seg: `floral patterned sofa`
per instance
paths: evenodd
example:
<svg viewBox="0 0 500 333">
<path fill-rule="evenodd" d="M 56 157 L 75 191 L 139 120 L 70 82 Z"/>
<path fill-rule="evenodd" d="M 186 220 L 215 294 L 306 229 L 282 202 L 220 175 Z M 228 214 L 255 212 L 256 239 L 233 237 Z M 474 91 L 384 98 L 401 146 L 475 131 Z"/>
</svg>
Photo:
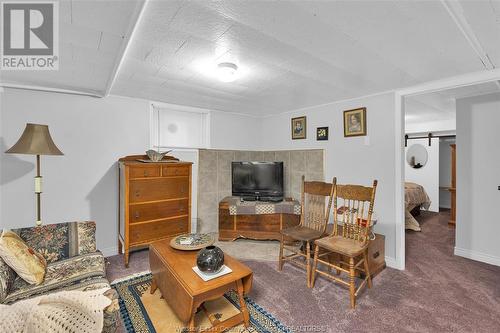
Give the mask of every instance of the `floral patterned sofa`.
<svg viewBox="0 0 500 333">
<path fill-rule="evenodd" d="M 62 290 L 89 290 L 110 287 L 105 273 L 105 262 L 103 254 L 96 250 L 95 233 L 96 227 L 95 222 L 72 222 L 17 229 L 11 230 L 16 233 L 31 247 L 42 254 L 48 263 L 44 282 L 39 285 L 31 285 L 22 280 L 0 257 L 0 303 L 9 304 L 24 299 Z M 114 289 L 110 289 L 104 294 L 113 301 L 104 311 L 104 324 L 103 333 L 115 332 L 119 318 L 119 312 L 118 297 Z"/>
</svg>

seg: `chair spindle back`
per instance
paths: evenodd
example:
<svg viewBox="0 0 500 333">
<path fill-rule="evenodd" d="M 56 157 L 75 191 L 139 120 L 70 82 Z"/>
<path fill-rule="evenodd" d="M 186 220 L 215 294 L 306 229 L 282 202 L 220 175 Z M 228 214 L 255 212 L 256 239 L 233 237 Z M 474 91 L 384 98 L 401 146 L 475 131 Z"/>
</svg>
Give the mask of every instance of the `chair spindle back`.
<svg viewBox="0 0 500 333">
<path fill-rule="evenodd" d="M 333 235 L 339 236 L 338 220 L 340 215 L 342 219 L 342 232 L 340 236 L 362 242 L 368 241 L 368 236 L 371 225 L 374 202 L 377 184 L 377 180 L 374 180 L 372 188 L 358 185 L 336 185 L 333 203 L 334 209 L 334 226 Z M 339 201 L 342 206 L 339 207 Z"/>
<path fill-rule="evenodd" d="M 301 215 L 301 220 L 300 222 L 301 226 L 310 228 L 324 233 L 329 219 L 333 198 L 336 181 L 335 176 L 332 183 L 321 182 L 317 181 L 305 181 L 305 177 L 302 175 Z"/>
</svg>

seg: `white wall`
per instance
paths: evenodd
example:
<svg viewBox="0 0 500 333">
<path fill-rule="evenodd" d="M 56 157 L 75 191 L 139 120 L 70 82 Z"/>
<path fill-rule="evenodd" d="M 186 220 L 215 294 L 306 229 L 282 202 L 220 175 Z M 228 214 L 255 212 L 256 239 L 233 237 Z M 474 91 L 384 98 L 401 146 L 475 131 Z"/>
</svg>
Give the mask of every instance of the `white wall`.
<svg viewBox="0 0 500 333">
<path fill-rule="evenodd" d="M 330 181 L 335 175 L 340 183 L 352 183 L 370 185 L 374 179 L 378 179 L 379 183 L 376 196 L 375 210 L 379 218 L 375 231 L 386 236 L 386 260 L 388 265 L 396 266 L 396 232 L 395 181 L 395 123 L 394 119 L 395 107 L 395 97 L 393 93 L 384 94 L 324 105 L 268 117 L 263 119 L 261 146 L 267 150 L 288 149 L 321 148 L 325 150 L 325 178 Z M 367 137 L 359 137 L 343 138 L 343 111 L 359 107 L 367 107 Z M 299 140 L 291 140 L 290 125 L 291 117 L 307 115 L 307 139 Z M 329 126 L 329 141 L 316 141 L 316 127 Z"/>
<path fill-rule="evenodd" d="M 440 139 L 439 158 L 439 183 L 440 187 L 451 187 L 451 150 L 450 145 L 455 143 L 455 139 L 449 138 Z M 447 190 L 440 190 L 439 195 L 439 206 L 445 208 L 451 208 L 451 193 Z"/>
<path fill-rule="evenodd" d="M 405 131 L 407 134 L 416 133 L 440 132 L 445 131 L 456 131 L 456 120 L 454 119 L 441 120 L 431 121 L 421 121 L 417 120 L 405 121 Z"/>
<path fill-rule="evenodd" d="M 430 147 L 428 144 L 428 139 L 422 139 L 408 140 L 408 146 L 405 150 L 405 181 L 413 182 L 423 186 L 431 201 L 430 211 L 439 212 L 439 150 L 439 138 L 434 138 Z M 427 150 L 428 158 L 426 165 L 418 169 L 412 168 L 406 161 L 406 156 L 408 149 L 414 144 L 420 144 Z"/>
<path fill-rule="evenodd" d="M 79 220 L 94 220 L 97 224 L 97 245 L 106 254 L 115 253 L 117 244 L 118 176 L 116 160 L 122 156 L 144 152 L 149 146 L 149 127 L 148 102 L 140 100 L 116 97 L 102 99 L 80 96 L 10 89 L 5 89 L 1 103 L 1 114 L 0 163 L 2 167 L 0 178 L 1 204 L 0 218 L 3 225 L 9 228 L 33 226 L 35 219 L 35 199 L 33 184 L 35 156 L 4 154 L 4 151 L 14 144 L 20 136 L 27 122 L 48 124 L 55 143 L 65 155 L 61 156 L 42 156 L 41 171 L 44 181 L 42 200 L 42 219 L 45 224 Z"/>
<path fill-rule="evenodd" d="M 500 192 L 497 188 L 500 184 L 500 158 L 499 152 L 500 132 L 497 127 L 500 123 L 500 94 L 491 94 L 481 96 L 461 99 L 457 99 L 457 210 L 455 254 L 476 260 L 494 264 L 500 266 L 500 243 L 498 239 L 500 232 L 500 224 L 498 220 L 497 208 L 500 203 Z"/>
<path fill-rule="evenodd" d="M 244 115 L 224 112 L 211 112 L 210 119 L 210 148 L 215 149 L 244 150 L 255 150 L 260 149 L 261 125 L 264 119 Z"/>
</svg>

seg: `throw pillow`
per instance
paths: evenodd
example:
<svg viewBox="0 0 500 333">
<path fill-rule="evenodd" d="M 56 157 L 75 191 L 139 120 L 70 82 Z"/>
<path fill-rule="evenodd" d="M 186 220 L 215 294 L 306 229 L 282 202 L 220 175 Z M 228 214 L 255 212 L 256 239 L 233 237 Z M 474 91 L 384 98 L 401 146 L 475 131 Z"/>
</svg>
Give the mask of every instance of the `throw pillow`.
<svg viewBox="0 0 500 333">
<path fill-rule="evenodd" d="M 15 233 L 4 229 L 0 238 L 0 256 L 5 262 L 9 266 L 24 280 L 29 283 L 38 285 L 43 282 L 47 265 L 45 260 L 42 255 L 38 253 L 31 248 Z"/>
</svg>

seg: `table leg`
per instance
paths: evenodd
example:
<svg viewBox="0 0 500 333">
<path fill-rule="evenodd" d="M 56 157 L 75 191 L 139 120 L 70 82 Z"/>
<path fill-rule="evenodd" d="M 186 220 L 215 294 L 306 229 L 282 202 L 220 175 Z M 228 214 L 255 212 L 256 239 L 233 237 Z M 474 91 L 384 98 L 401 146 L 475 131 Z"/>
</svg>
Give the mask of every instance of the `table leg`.
<svg viewBox="0 0 500 333">
<path fill-rule="evenodd" d="M 193 333 L 193 332 L 197 332 L 197 330 L 195 326 L 195 319 L 196 311 L 193 311 L 191 317 L 189 321 L 188 328 L 188 332 Z"/>
<path fill-rule="evenodd" d="M 155 292 L 157 288 L 157 284 L 155 279 L 153 276 L 152 281 L 150 289 L 150 294 L 154 294 L 154 292 Z"/>
<path fill-rule="evenodd" d="M 249 327 L 249 322 L 250 318 L 246 305 L 243 294 L 244 289 L 243 286 L 242 280 L 241 279 L 237 281 L 237 291 L 239 298 L 240 306 L 242 314 L 243 314 L 244 322 L 245 327 Z"/>
</svg>

